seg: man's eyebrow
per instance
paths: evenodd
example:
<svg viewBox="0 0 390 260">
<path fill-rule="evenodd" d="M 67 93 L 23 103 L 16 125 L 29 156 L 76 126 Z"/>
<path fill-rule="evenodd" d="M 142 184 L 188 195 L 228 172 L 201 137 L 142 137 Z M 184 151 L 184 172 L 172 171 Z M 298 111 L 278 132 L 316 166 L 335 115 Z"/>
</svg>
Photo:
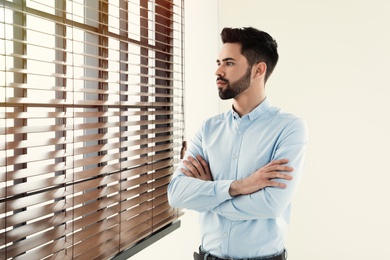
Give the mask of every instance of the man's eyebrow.
<svg viewBox="0 0 390 260">
<path fill-rule="evenodd" d="M 221 62 L 232 61 L 230 60 L 235 61 L 237 61 L 233 58 L 229 57 L 221 60 L 223 61 Z M 218 59 L 215 61 L 218 63 L 220 63 L 220 60 Z"/>
</svg>

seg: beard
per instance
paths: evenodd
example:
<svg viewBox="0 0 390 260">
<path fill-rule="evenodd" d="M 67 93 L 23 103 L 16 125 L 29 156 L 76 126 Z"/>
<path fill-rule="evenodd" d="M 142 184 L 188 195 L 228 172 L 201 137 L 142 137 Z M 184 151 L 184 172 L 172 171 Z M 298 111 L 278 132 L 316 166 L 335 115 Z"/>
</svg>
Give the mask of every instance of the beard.
<svg viewBox="0 0 390 260">
<path fill-rule="evenodd" d="M 236 81 L 231 83 L 226 79 L 222 77 L 218 77 L 217 81 L 218 80 L 224 81 L 226 83 L 226 87 L 225 89 L 221 88 L 219 88 L 219 97 L 223 100 L 231 99 L 236 97 L 244 91 L 250 86 L 251 72 L 252 67 L 250 66 L 249 66 L 246 72 L 241 78 Z"/>
</svg>

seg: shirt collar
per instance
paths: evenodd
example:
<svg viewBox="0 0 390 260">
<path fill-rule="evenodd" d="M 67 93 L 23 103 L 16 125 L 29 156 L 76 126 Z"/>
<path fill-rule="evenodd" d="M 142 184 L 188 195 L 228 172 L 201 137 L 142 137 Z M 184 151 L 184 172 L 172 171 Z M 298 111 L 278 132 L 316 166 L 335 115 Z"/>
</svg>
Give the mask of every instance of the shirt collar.
<svg viewBox="0 0 390 260">
<path fill-rule="evenodd" d="M 252 121 L 256 119 L 262 115 L 266 112 L 267 112 L 271 105 L 270 104 L 267 98 L 265 98 L 262 102 L 249 113 L 245 115 L 244 116 L 244 117 L 248 117 L 250 121 Z M 235 119 L 239 119 L 240 117 L 236 111 L 235 112 L 232 105 L 232 113 Z"/>
</svg>

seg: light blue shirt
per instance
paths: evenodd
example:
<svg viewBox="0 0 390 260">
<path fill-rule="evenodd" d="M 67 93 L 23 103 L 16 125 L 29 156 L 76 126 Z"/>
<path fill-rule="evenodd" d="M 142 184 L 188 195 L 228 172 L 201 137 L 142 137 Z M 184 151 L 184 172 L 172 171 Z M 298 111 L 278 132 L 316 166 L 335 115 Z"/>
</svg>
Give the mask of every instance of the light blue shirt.
<svg viewBox="0 0 390 260">
<path fill-rule="evenodd" d="M 219 257 L 243 258 L 258 257 L 275 254 L 282 251 L 285 245 L 286 233 L 290 217 L 291 200 L 298 187 L 304 166 L 304 159 L 308 138 L 306 125 L 303 120 L 270 105 L 267 98 L 261 104 L 248 114 L 241 118 L 234 110 L 229 111 L 206 120 L 194 136 L 184 157 L 200 155 L 208 162 L 214 181 L 206 181 L 186 176 L 180 172 L 180 168 L 185 168 L 183 162 L 178 166 L 168 187 L 168 196 L 170 204 L 174 207 L 194 210 L 199 212 L 203 250 Z M 277 180 L 288 184 L 287 188 L 267 187 L 249 195 L 242 195 L 235 197 L 229 196 L 229 187 L 234 180 L 245 178 L 274 159 L 289 158 L 289 165 L 293 167 L 293 181 Z"/>
</svg>

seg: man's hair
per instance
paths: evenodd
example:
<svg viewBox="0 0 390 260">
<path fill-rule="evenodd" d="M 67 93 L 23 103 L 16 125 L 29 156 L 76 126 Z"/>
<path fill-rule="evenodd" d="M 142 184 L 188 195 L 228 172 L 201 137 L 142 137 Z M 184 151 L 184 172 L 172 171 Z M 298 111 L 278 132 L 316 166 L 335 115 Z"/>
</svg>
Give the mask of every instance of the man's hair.
<svg viewBox="0 0 390 260">
<path fill-rule="evenodd" d="M 221 33 L 221 38 L 223 43 L 237 43 L 241 44 L 241 54 L 245 56 L 250 66 L 260 62 L 264 62 L 267 66 L 265 77 L 265 83 L 269 77 L 272 73 L 278 61 L 279 56 L 277 50 L 277 43 L 268 33 L 259 30 L 252 27 L 245 27 L 243 28 L 224 28 Z"/>
</svg>

